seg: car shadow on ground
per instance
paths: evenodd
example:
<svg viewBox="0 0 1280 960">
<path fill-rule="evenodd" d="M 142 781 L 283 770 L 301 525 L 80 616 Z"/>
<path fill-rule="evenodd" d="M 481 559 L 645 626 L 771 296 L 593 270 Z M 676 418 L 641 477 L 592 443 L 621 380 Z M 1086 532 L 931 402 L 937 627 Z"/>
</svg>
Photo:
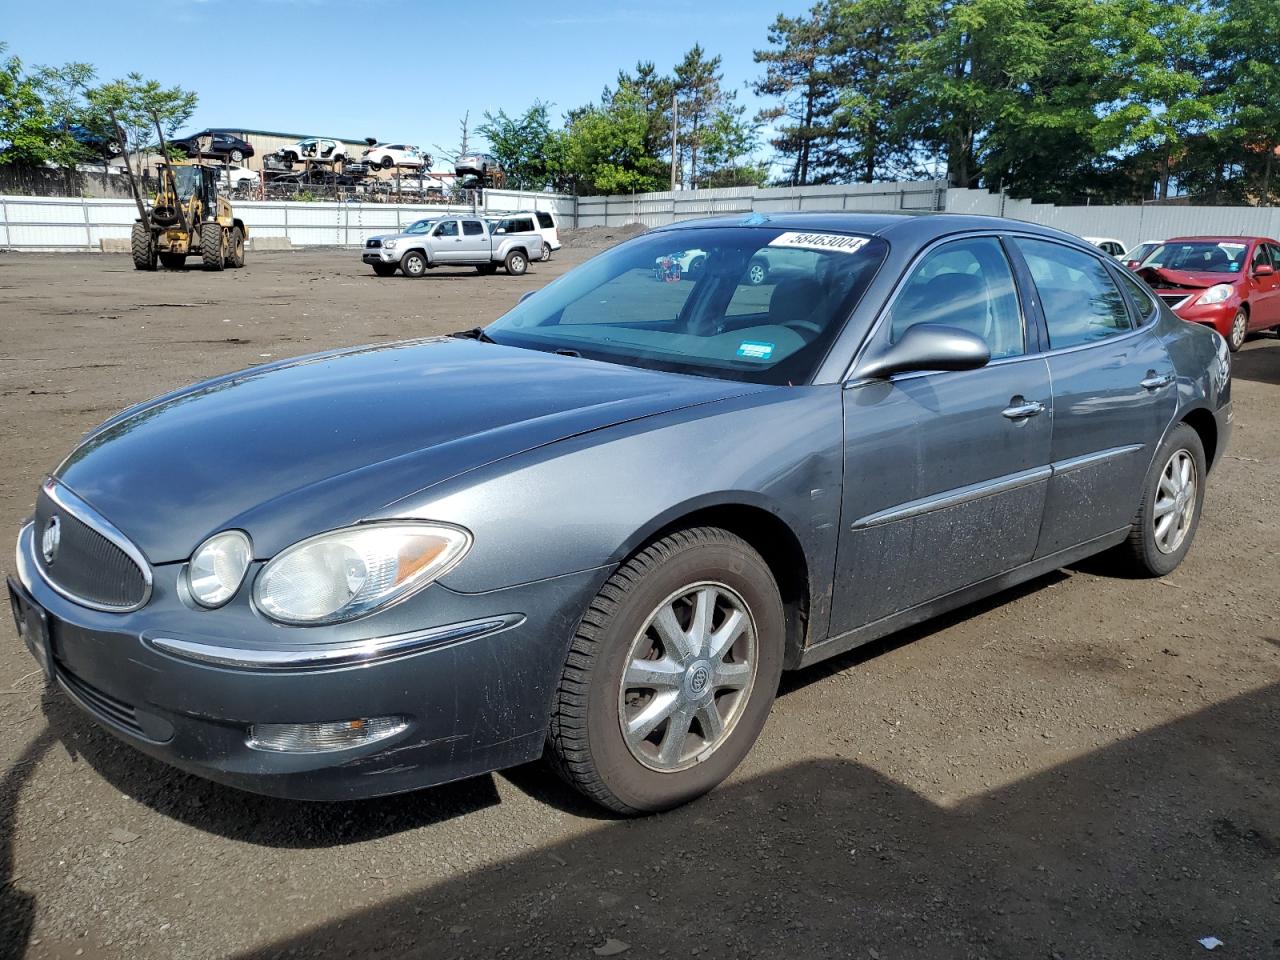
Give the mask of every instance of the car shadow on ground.
<svg viewBox="0 0 1280 960">
<path fill-rule="evenodd" d="M 1280 955 L 1280 763 L 1274 746 L 1280 736 L 1280 686 L 1276 684 L 1082 755 L 1069 756 L 1047 771 L 947 806 L 938 805 L 856 761 L 837 759 L 799 763 L 733 783 L 682 809 L 647 819 L 605 824 L 584 836 L 350 913 L 243 955 L 263 960 L 280 956 L 450 957 L 627 955 L 729 957 L 1011 958 L 1190 957 L 1202 953 L 1199 937 L 1218 936 L 1232 956 Z"/>
<path fill-rule="evenodd" d="M 1272 334 L 1262 334 L 1250 341 L 1243 349 L 1232 356 L 1232 365 L 1231 374 L 1233 378 L 1247 380 L 1274 385 L 1280 385 L 1280 335 Z"/>
</svg>

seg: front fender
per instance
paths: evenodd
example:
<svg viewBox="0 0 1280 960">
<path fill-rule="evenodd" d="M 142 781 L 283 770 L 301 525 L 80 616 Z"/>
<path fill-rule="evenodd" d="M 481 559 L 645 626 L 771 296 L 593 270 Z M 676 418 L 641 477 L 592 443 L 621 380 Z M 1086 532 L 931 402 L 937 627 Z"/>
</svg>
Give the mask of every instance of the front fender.
<svg viewBox="0 0 1280 960">
<path fill-rule="evenodd" d="M 805 555 L 815 604 L 813 623 L 825 615 L 839 529 L 843 470 L 843 426 L 839 385 L 768 390 L 662 414 L 575 436 L 473 471 L 389 506 L 380 516 L 429 518 L 464 525 L 476 538 L 470 554 L 440 582 L 451 590 L 476 593 L 617 564 L 657 532 L 687 515 L 713 506 L 746 505 L 768 511 L 792 529 Z"/>
</svg>

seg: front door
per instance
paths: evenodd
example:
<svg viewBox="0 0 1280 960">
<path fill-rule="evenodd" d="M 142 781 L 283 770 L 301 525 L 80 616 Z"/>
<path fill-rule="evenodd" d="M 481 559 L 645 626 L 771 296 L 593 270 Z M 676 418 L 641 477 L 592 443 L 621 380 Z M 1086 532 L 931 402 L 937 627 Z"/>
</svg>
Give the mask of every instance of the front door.
<svg viewBox="0 0 1280 960">
<path fill-rule="evenodd" d="M 1177 388 L 1172 362 L 1152 327 L 1155 305 L 1136 282 L 1133 298 L 1140 312 L 1133 316 L 1116 282 L 1131 283 L 1129 277 L 1115 274 L 1096 256 L 1051 240 L 1019 238 L 1014 242 L 1033 279 L 1049 345 L 1048 360 L 1054 392 L 1053 467 L 1037 556 L 1048 556 L 1126 528 L 1137 510 L 1148 466 L 1164 429 L 1175 413 Z"/>
<path fill-rule="evenodd" d="M 1251 303 L 1250 330 L 1264 329 L 1280 324 L 1280 271 L 1280 248 L 1264 242 L 1258 242 L 1251 263 L 1253 292 Z M 1259 267 L 1271 267 L 1271 274 L 1257 272 Z"/>
<path fill-rule="evenodd" d="M 904 373 L 884 380 L 854 381 L 844 391 L 846 444 L 843 507 L 831 633 L 843 633 L 987 580 L 1033 559 L 1048 480 L 1053 411 L 1047 362 L 1035 353 L 1035 330 L 1027 330 L 1008 259 L 997 237 L 979 236 L 949 241 L 930 252 L 910 274 L 874 335 L 873 345 L 893 342 L 912 324 L 925 322 L 955 326 L 985 337 L 993 358 L 986 367 L 968 371 Z"/>
<path fill-rule="evenodd" d="M 462 236 L 458 221 L 450 219 L 441 221 L 434 229 L 432 236 L 431 251 L 433 261 L 440 263 L 456 263 L 463 259 L 461 250 L 462 242 Z"/>
</svg>

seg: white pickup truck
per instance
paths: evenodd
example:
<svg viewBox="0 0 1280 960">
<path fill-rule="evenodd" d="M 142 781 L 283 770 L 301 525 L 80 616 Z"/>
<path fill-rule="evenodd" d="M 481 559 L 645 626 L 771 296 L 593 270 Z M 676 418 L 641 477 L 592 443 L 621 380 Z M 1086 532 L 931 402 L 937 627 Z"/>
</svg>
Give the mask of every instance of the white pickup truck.
<svg viewBox="0 0 1280 960">
<path fill-rule="evenodd" d="M 399 234 L 367 237 L 362 253 L 362 261 L 370 265 L 378 276 L 391 276 L 398 270 L 406 277 L 417 278 L 435 267 L 474 266 L 480 274 L 492 274 L 502 265 L 511 276 L 524 275 L 531 261 L 542 258 L 542 239 L 537 233 L 506 236 L 504 230 L 498 229 L 491 233 L 489 226 L 481 217 L 444 215 L 416 221 Z"/>
</svg>

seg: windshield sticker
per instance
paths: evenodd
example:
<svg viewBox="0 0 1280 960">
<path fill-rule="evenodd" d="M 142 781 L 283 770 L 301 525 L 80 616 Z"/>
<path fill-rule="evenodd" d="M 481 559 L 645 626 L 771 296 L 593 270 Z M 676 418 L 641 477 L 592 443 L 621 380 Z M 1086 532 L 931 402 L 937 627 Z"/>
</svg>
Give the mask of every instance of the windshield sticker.
<svg viewBox="0 0 1280 960">
<path fill-rule="evenodd" d="M 799 249 L 818 250 L 855 254 L 869 242 L 868 238 L 822 233 L 794 232 L 784 232 L 770 242 L 767 246 Z"/>
<path fill-rule="evenodd" d="M 771 358 L 774 348 L 774 344 L 766 342 L 754 341 L 742 341 L 737 349 L 737 355 L 744 358 L 766 360 Z"/>
</svg>

